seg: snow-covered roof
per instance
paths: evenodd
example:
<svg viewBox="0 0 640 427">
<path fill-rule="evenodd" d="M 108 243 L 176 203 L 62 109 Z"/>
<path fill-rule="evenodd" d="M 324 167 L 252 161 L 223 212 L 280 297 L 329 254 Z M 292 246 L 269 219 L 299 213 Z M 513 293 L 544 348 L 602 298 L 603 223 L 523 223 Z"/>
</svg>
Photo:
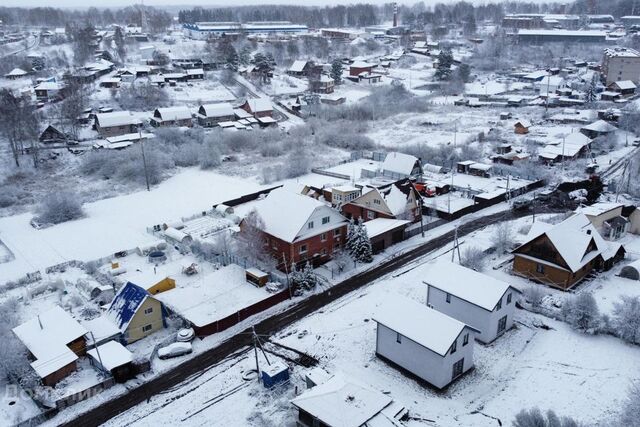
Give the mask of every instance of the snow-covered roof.
<svg viewBox="0 0 640 427">
<path fill-rule="evenodd" d="M 327 83 L 334 82 L 334 80 L 332 77 L 322 74 L 320 77 L 319 81 L 322 83 Z"/>
<path fill-rule="evenodd" d="M 349 66 L 352 68 L 370 68 L 374 67 L 374 64 L 371 64 L 364 61 L 355 61 Z"/>
<path fill-rule="evenodd" d="M 202 68 L 199 68 L 195 69 L 188 69 L 185 71 L 186 75 L 202 75 L 204 74 L 204 70 Z"/>
<path fill-rule="evenodd" d="M 271 101 L 269 98 L 254 98 L 246 100 L 251 111 L 255 113 L 258 112 L 263 112 L 272 111 L 273 109 Z"/>
<path fill-rule="evenodd" d="M 149 296 L 149 294 L 145 289 L 130 282 L 127 282 L 120 290 L 115 297 L 106 313 L 106 314 L 123 333 L 128 328 L 129 323 L 136 313 L 138 309 Z"/>
<path fill-rule="evenodd" d="M 608 133 L 613 132 L 617 130 L 617 128 L 609 123 L 603 120 L 599 120 L 581 128 L 581 130 L 594 131 L 600 133 Z"/>
<path fill-rule="evenodd" d="M 4 76 L 11 77 L 23 76 L 27 74 L 27 72 L 19 68 L 15 68 L 12 70 Z"/>
<path fill-rule="evenodd" d="M 406 297 L 394 295 L 386 299 L 377 311 L 374 320 L 379 323 L 444 357 L 454 342 L 467 325 L 457 320 Z"/>
<path fill-rule="evenodd" d="M 109 127 L 129 125 L 137 125 L 141 122 L 128 111 L 116 111 L 114 112 L 104 113 L 100 113 L 96 114 L 96 120 L 100 127 Z"/>
<path fill-rule="evenodd" d="M 97 362 L 103 366 L 106 370 L 110 371 L 116 368 L 132 362 L 133 358 L 132 353 L 123 346 L 123 345 L 116 341 L 110 341 L 86 352 L 87 354 Z"/>
<path fill-rule="evenodd" d="M 58 306 L 56 306 L 50 310 L 45 312 L 14 328 L 13 331 L 36 359 L 31 365 L 38 375 L 43 378 L 78 359 L 77 355 L 67 347 L 68 344 L 85 335 L 88 331 L 81 325 L 67 312 Z"/>
<path fill-rule="evenodd" d="M 303 393 L 291 401 L 291 403 L 329 426 L 336 427 L 360 427 L 394 401 L 390 397 L 380 392 L 358 384 L 346 381 L 339 376 L 335 376 L 325 382 Z"/>
<path fill-rule="evenodd" d="M 544 234 L 545 234 L 572 272 L 576 272 L 593 259 L 602 254 L 604 259 L 608 259 L 611 253 L 615 253 L 620 247 L 619 243 L 612 245 L 604 240 L 584 213 L 578 212 L 560 223 L 553 225 L 539 221 L 533 224 L 526 238 L 526 242 L 513 252 L 518 252 L 518 249 Z M 586 253 L 588 246 L 593 239 L 596 249 Z"/>
<path fill-rule="evenodd" d="M 617 81 L 611 84 L 616 86 L 621 90 L 625 90 L 636 89 L 637 87 L 633 81 L 629 80 L 626 80 L 622 81 Z"/>
<path fill-rule="evenodd" d="M 43 82 L 39 84 L 33 89 L 38 90 L 59 90 L 61 89 L 61 85 L 59 83 L 55 82 Z"/>
<path fill-rule="evenodd" d="M 372 238 L 399 227 L 406 225 L 411 222 L 407 220 L 402 220 L 386 218 L 375 218 L 375 219 L 365 222 L 364 225 L 366 229 L 368 237 Z"/>
<path fill-rule="evenodd" d="M 204 111 L 206 117 L 219 117 L 234 116 L 234 109 L 230 103 L 217 103 L 213 104 L 207 104 L 201 105 L 199 111 Z"/>
<path fill-rule="evenodd" d="M 409 176 L 412 172 L 415 165 L 418 160 L 415 156 L 397 152 L 389 152 L 386 156 L 382 166 L 383 171 L 388 171 Z"/>
<path fill-rule="evenodd" d="M 296 238 L 316 210 L 321 209 L 331 209 L 323 203 L 313 198 L 299 194 L 284 188 L 279 188 L 270 192 L 266 198 L 257 202 L 254 206 L 264 223 L 264 232 L 288 242 L 294 242 Z M 334 228 L 338 225 L 333 223 L 330 228 Z"/>
<path fill-rule="evenodd" d="M 120 330 L 110 318 L 104 315 L 95 318 L 81 323 L 87 329 L 89 333 L 87 337 L 88 342 L 93 343 L 94 338 L 96 342 L 100 342 L 105 339 L 113 337 L 119 334 Z"/>
<path fill-rule="evenodd" d="M 294 72 L 302 72 L 307 63 L 307 61 L 303 60 L 295 60 L 289 69 L 289 71 Z"/>
<path fill-rule="evenodd" d="M 515 125 L 516 127 L 519 123 L 522 128 L 528 128 L 532 126 L 531 122 L 529 120 L 523 119 L 524 120 L 520 120 L 516 121 Z"/>
<path fill-rule="evenodd" d="M 588 216 L 597 216 L 615 209 L 625 206 L 621 203 L 616 203 L 612 202 L 610 203 L 600 202 L 594 204 L 590 206 L 583 207 L 578 209 L 578 211 Z"/>
<path fill-rule="evenodd" d="M 489 276 L 441 258 L 435 261 L 425 264 L 421 271 L 424 271 L 424 283 L 434 287 L 464 300 L 492 312 L 498 302 L 511 286 L 507 283 Z"/>
<path fill-rule="evenodd" d="M 521 29 L 518 31 L 518 35 L 539 36 L 561 36 L 568 37 L 566 36 L 589 37 L 606 37 L 607 33 L 606 31 L 594 30 L 557 30 L 553 29 L 549 30 L 543 29 Z"/>
<path fill-rule="evenodd" d="M 169 121 L 184 120 L 191 119 L 191 112 L 189 108 L 185 106 L 172 106 L 174 107 L 158 108 L 154 111 L 154 117 L 156 114 L 160 116 L 161 120 L 165 121 Z"/>
</svg>

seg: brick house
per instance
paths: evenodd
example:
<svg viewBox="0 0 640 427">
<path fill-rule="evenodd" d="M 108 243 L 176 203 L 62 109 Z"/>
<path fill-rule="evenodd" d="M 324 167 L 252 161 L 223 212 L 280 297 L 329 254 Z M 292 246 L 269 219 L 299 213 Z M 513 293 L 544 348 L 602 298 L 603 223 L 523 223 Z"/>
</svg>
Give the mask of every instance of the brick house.
<svg viewBox="0 0 640 427">
<path fill-rule="evenodd" d="M 122 135 L 137 132 L 138 128 L 141 124 L 140 120 L 135 117 L 128 111 L 116 111 L 118 112 L 100 113 L 95 115 L 95 128 L 102 138 Z"/>
<path fill-rule="evenodd" d="M 350 65 L 349 72 L 349 76 L 357 77 L 364 73 L 371 74 L 373 69 L 375 66 L 374 64 L 370 64 L 363 61 L 356 61 Z"/>
<path fill-rule="evenodd" d="M 219 122 L 232 121 L 236 119 L 232 104 L 224 102 L 223 103 L 207 104 L 200 105 L 197 116 L 198 122 L 202 127 L 211 127 L 216 126 Z"/>
<path fill-rule="evenodd" d="M 514 250 L 513 272 L 518 275 L 526 277 L 534 281 L 564 290 L 570 289 L 595 270 L 608 270 L 617 262 L 625 257 L 625 249 L 621 244 L 604 240 L 586 215 L 578 212 L 559 224 L 553 225 L 542 222 L 536 222 L 532 227 L 524 243 Z"/>
<path fill-rule="evenodd" d="M 362 195 L 347 203 L 342 206 L 342 212 L 346 217 L 355 219 L 362 218 L 364 222 L 378 218 L 401 219 L 413 222 L 419 220 L 420 216 L 419 194 L 412 182 L 408 179 L 403 179 L 393 183 L 378 187 L 366 187 L 362 189 Z"/>
<path fill-rule="evenodd" d="M 263 232 L 265 241 L 265 245 L 278 261 L 278 268 L 282 270 L 292 263 L 303 264 L 309 261 L 316 267 L 330 260 L 334 251 L 343 245 L 346 237 L 347 227 L 347 220 L 339 213 L 326 204 L 315 199 L 283 188 L 279 188 L 270 192 L 266 198 L 257 202 L 254 207 L 264 224 Z M 241 222 L 241 228 L 245 225 Z"/>
</svg>

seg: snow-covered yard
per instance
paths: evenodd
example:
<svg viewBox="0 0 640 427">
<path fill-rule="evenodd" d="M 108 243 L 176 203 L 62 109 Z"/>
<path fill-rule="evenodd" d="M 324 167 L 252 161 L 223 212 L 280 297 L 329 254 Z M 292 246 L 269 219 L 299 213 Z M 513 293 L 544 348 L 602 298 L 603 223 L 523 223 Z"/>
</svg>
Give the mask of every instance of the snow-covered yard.
<svg viewBox="0 0 640 427">
<path fill-rule="evenodd" d="M 612 337 L 582 335 L 573 331 L 567 325 L 521 311 L 516 312 L 517 326 L 490 346 L 476 345 L 475 369 L 441 394 L 427 388 L 375 357 L 375 323 L 371 318 L 390 295 L 402 294 L 424 303 L 425 293 L 420 266 L 390 276 L 341 299 L 279 333 L 274 340 L 317 357 L 322 367 L 331 372 L 340 373 L 384 392 L 408 407 L 412 415 L 432 420 L 439 426 L 496 426 L 498 417 L 507 426 L 520 409 L 537 406 L 585 421 L 604 421 L 615 415 L 640 367 L 640 348 L 629 346 Z M 188 425 L 199 425 L 213 419 L 231 426 L 264 425 L 293 425 L 294 413 L 285 401 L 292 396 L 292 385 L 287 395 L 265 393 L 257 383 L 244 387 L 214 404 L 204 396 L 216 396 L 241 384 L 242 372 L 254 367 L 253 357 L 249 352 L 212 369 L 202 376 L 186 383 L 181 387 L 130 410 L 111 421 L 111 425 L 151 425 L 169 420 L 181 421 Z M 304 369 L 293 365 L 293 383 L 300 388 Z M 262 418 L 255 418 L 255 410 L 263 411 Z M 409 421 L 408 426 L 424 425 L 417 421 Z M 542 323 L 549 325 L 549 330 L 536 327 Z"/>
</svg>

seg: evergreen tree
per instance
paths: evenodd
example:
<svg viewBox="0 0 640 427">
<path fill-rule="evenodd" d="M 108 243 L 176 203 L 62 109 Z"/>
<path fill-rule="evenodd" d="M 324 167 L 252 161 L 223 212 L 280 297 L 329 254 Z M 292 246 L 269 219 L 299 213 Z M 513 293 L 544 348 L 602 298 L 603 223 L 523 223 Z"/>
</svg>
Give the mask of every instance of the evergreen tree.
<svg viewBox="0 0 640 427">
<path fill-rule="evenodd" d="M 126 58 L 126 54 L 125 41 L 122 29 L 120 26 L 115 28 L 114 37 L 114 42 L 116 47 L 116 51 L 120 61 L 124 62 Z"/>
<path fill-rule="evenodd" d="M 240 51 L 239 56 L 239 63 L 245 66 L 248 65 L 251 61 L 251 48 L 248 46 L 244 46 Z"/>
<path fill-rule="evenodd" d="M 313 290 L 317 284 L 318 280 L 316 275 L 310 263 L 308 261 L 304 267 L 299 271 L 294 263 L 292 263 L 290 276 L 291 278 L 291 283 L 294 289 L 294 295 L 300 295 L 307 291 Z"/>
<path fill-rule="evenodd" d="M 347 249 L 353 260 L 355 261 L 367 263 L 372 262 L 373 259 L 372 254 L 372 249 L 370 239 L 361 218 L 357 224 L 351 221 L 348 228 L 347 239 Z"/>
<path fill-rule="evenodd" d="M 598 77 L 595 72 L 591 80 L 587 85 L 585 89 L 585 100 L 586 104 L 592 104 L 597 101 L 597 93 Z"/>
<path fill-rule="evenodd" d="M 442 49 L 438 56 L 438 63 L 437 68 L 435 74 L 436 79 L 441 80 L 450 80 L 452 72 L 451 67 L 453 63 L 453 57 L 452 53 L 450 49 Z"/>
<path fill-rule="evenodd" d="M 218 43 L 217 50 L 217 55 L 220 60 L 225 64 L 227 68 L 237 72 L 240 62 L 239 57 L 236 50 L 232 44 L 227 40 L 223 40 Z"/>
<path fill-rule="evenodd" d="M 335 84 L 340 84 L 342 81 L 343 65 L 341 60 L 339 59 L 335 59 L 332 63 L 331 67 L 331 71 L 330 74 L 332 79 L 334 80 Z"/>
<path fill-rule="evenodd" d="M 345 249 L 350 256 L 352 256 L 353 252 L 353 246 L 355 242 L 354 237 L 356 233 L 356 225 L 353 219 L 353 218 L 348 221 L 347 230 Z"/>
</svg>

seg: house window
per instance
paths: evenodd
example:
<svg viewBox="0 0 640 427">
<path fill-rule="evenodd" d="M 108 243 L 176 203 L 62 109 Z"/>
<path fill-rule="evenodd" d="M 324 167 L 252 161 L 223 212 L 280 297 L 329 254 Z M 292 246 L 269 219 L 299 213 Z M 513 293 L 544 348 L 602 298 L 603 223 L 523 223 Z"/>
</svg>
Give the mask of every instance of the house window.
<svg viewBox="0 0 640 427">
<path fill-rule="evenodd" d="M 467 332 L 463 337 L 463 346 L 466 346 L 468 344 L 469 340 L 469 335 Z"/>
<path fill-rule="evenodd" d="M 451 294 L 447 293 L 446 296 L 446 301 L 447 303 L 451 303 Z"/>
<path fill-rule="evenodd" d="M 512 293 L 509 293 L 507 296 L 507 304 L 510 304 L 512 301 Z"/>
<path fill-rule="evenodd" d="M 457 341 L 458 340 L 454 341 L 451 347 L 450 353 L 453 354 L 457 351 Z"/>
<path fill-rule="evenodd" d="M 501 309 L 502 305 L 502 299 L 500 299 L 497 304 L 496 307 L 496 311 L 499 311 Z"/>
<path fill-rule="evenodd" d="M 324 248 L 321 250 L 321 254 L 324 256 L 328 255 L 327 254 L 327 250 L 328 249 Z"/>
<path fill-rule="evenodd" d="M 334 237 L 340 237 L 341 235 L 341 230 L 339 229 L 335 229 L 334 232 Z"/>
<path fill-rule="evenodd" d="M 324 242 L 327 240 L 327 233 L 322 233 L 321 236 L 321 241 Z"/>
<path fill-rule="evenodd" d="M 142 329 L 143 332 L 147 332 L 151 330 L 152 330 L 152 325 L 150 324 L 143 326 Z"/>
<path fill-rule="evenodd" d="M 330 222 L 330 218 L 328 215 L 327 217 L 323 217 L 322 220 L 322 224 L 328 224 Z"/>
<path fill-rule="evenodd" d="M 302 254 L 308 253 L 307 252 L 308 249 L 306 243 L 305 245 L 301 245 L 299 249 L 299 253 Z"/>
<path fill-rule="evenodd" d="M 507 316 L 504 316 L 499 320 L 497 332 L 499 334 L 505 331 L 506 327 L 507 320 Z"/>
<path fill-rule="evenodd" d="M 311 220 L 308 224 L 308 229 L 313 229 L 314 227 L 314 222 L 312 221 Z"/>
<path fill-rule="evenodd" d="M 538 263 L 537 265 L 536 263 L 536 272 L 542 274 L 544 274 L 544 265 Z"/>
<path fill-rule="evenodd" d="M 402 337 L 400 333 L 396 333 L 396 341 L 397 343 L 401 343 L 402 341 Z"/>
<path fill-rule="evenodd" d="M 464 359 L 465 358 L 461 359 L 455 363 L 454 364 L 452 370 L 452 380 L 456 378 L 462 374 L 463 372 L 464 363 Z"/>
<path fill-rule="evenodd" d="M 153 311 L 153 307 L 149 307 L 144 310 L 144 314 L 147 315 L 152 313 Z"/>
<path fill-rule="evenodd" d="M 367 211 L 367 218 L 371 220 L 374 219 L 375 219 L 375 213 L 372 211 Z"/>
<path fill-rule="evenodd" d="M 381 205 L 381 200 L 377 199 L 374 199 L 373 202 L 374 204 Z"/>
</svg>

